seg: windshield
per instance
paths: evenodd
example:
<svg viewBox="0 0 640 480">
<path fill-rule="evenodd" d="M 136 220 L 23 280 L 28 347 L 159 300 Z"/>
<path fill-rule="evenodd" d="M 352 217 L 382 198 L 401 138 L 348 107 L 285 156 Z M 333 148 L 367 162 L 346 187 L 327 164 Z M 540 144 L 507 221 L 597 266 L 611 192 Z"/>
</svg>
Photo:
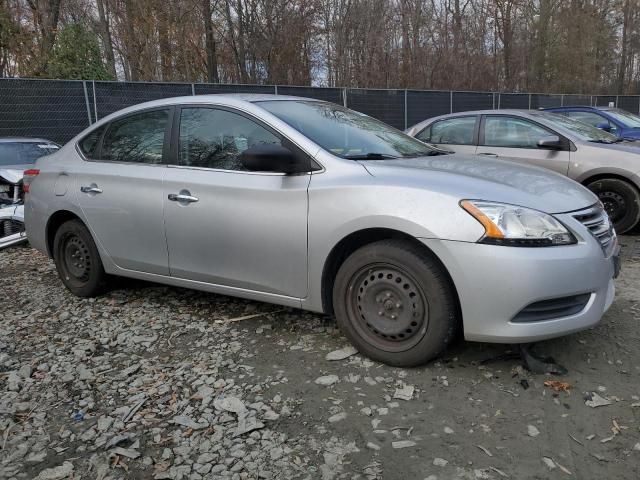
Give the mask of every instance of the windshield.
<svg viewBox="0 0 640 480">
<path fill-rule="evenodd" d="M 391 127 L 380 121 L 355 111 L 333 104 L 316 101 L 265 101 L 257 103 L 263 108 L 276 116 L 328 151 L 343 158 L 354 159 L 373 159 L 404 158 L 443 154 L 444 152 L 433 148 Z"/>
<path fill-rule="evenodd" d="M 640 128 L 640 117 L 620 109 L 614 110 L 608 110 L 607 113 L 616 120 L 623 124 L 625 126 L 629 128 Z"/>
<path fill-rule="evenodd" d="M 569 130 L 582 140 L 586 141 L 608 143 L 613 143 L 620 140 L 617 136 L 604 131 L 593 126 L 563 115 L 549 112 L 539 112 L 534 114 L 534 115 L 542 118 L 552 125 Z"/>
<path fill-rule="evenodd" d="M 0 142 L 0 166 L 33 164 L 39 158 L 45 155 L 51 154 L 59 148 L 57 145 L 43 142 Z"/>
</svg>

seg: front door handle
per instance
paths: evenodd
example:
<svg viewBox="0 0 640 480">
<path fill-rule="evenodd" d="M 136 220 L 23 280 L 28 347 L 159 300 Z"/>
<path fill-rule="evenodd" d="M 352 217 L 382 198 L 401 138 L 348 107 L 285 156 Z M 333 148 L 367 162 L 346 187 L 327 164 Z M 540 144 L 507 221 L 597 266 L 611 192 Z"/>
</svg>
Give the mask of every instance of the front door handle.
<svg viewBox="0 0 640 480">
<path fill-rule="evenodd" d="M 175 201 L 183 203 L 191 203 L 196 202 L 200 199 L 187 193 L 182 193 L 182 192 L 178 194 L 169 194 L 167 198 L 171 201 Z"/>
<path fill-rule="evenodd" d="M 99 188 L 96 184 L 92 184 L 88 186 L 81 186 L 80 190 L 84 193 L 95 194 L 99 194 L 103 192 L 103 190 Z"/>
<path fill-rule="evenodd" d="M 491 157 L 498 157 L 498 154 L 487 152 L 479 153 L 479 155 L 481 155 Z"/>
</svg>

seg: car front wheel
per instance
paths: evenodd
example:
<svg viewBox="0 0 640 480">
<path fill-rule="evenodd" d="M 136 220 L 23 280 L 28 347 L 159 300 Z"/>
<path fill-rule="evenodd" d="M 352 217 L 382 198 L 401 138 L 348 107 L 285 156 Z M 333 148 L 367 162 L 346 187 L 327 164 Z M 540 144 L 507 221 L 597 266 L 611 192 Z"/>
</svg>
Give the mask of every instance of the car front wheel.
<svg viewBox="0 0 640 480">
<path fill-rule="evenodd" d="M 625 233 L 632 229 L 640 220 L 640 193 L 634 186 L 623 180 L 615 178 L 604 178 L 591 183 L 586 186 L 595 193 L 604 205 L 606 211 L 614 225 L 616 232 L 620 234 Z"/>
<path fill-rule="evenodd" d="M 53 257 L 59 275 L 63 283 L 74 295 L 82 297 L 90 297 L 98 295 L 104 291 L 106 286 L 106 275 L 96 246 L 89 231 L 80 220 L 69 220 L 60 226 L 55 234 L 53 246 Z"/>
<path fill-rule="evenodd" d="M 452 340 L 459 322 L 457 305 L 454 291 L 448 276 L 438 261 L 420 247 L 408 242 L 395 240 L 384 240 L 364 246 L 349 256 L 341 266 L 337 274 L 333 292 L 333 303 L 338 325 L 359 352 L 373 359 L 393 366 L 408 367 L 421 365 L 438 356 Z"/>
</svg>

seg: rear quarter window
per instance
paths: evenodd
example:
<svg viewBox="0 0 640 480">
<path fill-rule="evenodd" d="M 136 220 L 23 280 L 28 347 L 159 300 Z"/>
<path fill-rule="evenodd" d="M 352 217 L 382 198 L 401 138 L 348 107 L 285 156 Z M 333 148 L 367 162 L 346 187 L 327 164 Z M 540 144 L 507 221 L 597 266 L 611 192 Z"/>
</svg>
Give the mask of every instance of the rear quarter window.
<svg viewBox="0 0 640 480">
<path fill-rule="evenodd" d="M 98 158 L 98 151 L 100 140 L 105 129 L 107 125 L 104 125 L 96 129 L 91 132 L 79 141 L 78 145 L 81 151 L 87 158 L 96 159 Z"/>
</svg>

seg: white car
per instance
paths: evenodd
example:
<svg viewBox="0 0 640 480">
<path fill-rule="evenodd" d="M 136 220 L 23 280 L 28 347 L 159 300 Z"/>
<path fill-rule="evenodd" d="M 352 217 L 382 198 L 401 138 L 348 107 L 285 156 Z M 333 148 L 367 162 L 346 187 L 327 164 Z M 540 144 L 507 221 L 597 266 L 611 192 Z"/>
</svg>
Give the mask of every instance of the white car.
<svg viewBox="0 0 640 480">
<path fill-rule="evenodd" d="M 23 242 L 27 240 L 24 224 L 24 211 L 23 202 L 24 198 L 23 185 L 23 172 L 31 167 L 39 157 L 58 151 L 59 146 L 51 141 L 37 138 L 0 138 L 0 249 Z"/>
</svg>

